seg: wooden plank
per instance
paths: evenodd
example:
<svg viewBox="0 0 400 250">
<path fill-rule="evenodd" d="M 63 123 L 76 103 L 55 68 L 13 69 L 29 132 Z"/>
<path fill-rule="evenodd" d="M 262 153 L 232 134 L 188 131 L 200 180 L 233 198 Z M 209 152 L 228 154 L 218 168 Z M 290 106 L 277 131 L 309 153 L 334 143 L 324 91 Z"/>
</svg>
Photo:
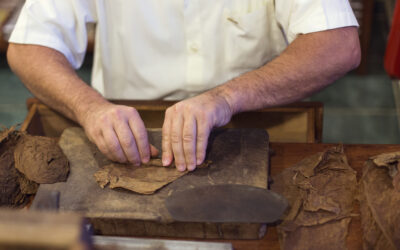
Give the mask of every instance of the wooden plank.
<svg viewBox="0 0 400 250">
<path fill-rule="evenodd" d="M 315 142 L 317 143 L 321 143 L 322 141 L 323 122 L 323 117 L 324 113 L 323 106 L 321 105 L 316 105 L 315 108 Z"/>
<path fill-rule="evenodd" d="M 133 250 L 144 249 L 181 250 L 232 250 L 232 245 L 228 243 L 217 243 L 194 241 L 181 241 L 173 240 L 155 239 L 133 238 L 120 237 L 100 236 L 92 236 L 94 248 L 97 249 L 104 249 L 123 250 L 127 250 L 131 249 Z"/>
<path fill-rule="evenodd" d="M 207 159 L 212 161 L 211 167 L 204 169 L 199 169 L 180 178 L 152 195 L 143 195 L 121 190 L 101 189 L 92 175 L 99 169 L 99 163 L 103 160 L 94 158 L 100 154 L 96 149 L 87 139 L 82 129 L 78 128 L 72 128 L 65 131 L 60 140 L 60 145 L 70 162 L 71 172 L 66 183 L 42 184 L 37 193 L 48 191 L 60 191 L 60 211 L 71 211 L 84 213 L 86 217 L 90 218 L 96 233 L 109 235 L 132 236 L 175 236 L 205 238 L 258 238 L 265 228 L 264 225 L 244 223 L 240 224 L 232 223 L 186 223 L 174 221 L 166 209 L 164 202 L 166 198 L 174 192 L 199 186 L 221 184 L 241 184 L 267 188 L 268 172 L 268 136 L 264 129 L 220 129 L 213 132 L 210 137 L 208 149 Z M 161 147 L 161 131 L 149 131 L 149 140 L 157 147 Z"/>
<path fill-rule="evenodd" d="M 2 209 L 0 212 L 0 249 L 82 249 L 86 249 L 85 244 L 90 245 L 90 239 L 85 229 L 85 221 L 80 215 L 74 214 L 63 214 L 47 212 L 12 210 L 6 210 Z"/>
<path fill-rule="evenodd" d="M 42 123 L 40 119 L 40 115 L 37 109 L 38 104 L 35 104 L 31 106 L 25 119 L 21 126 L 20 131 L 25 131 L 32 135 L 43 135 L 45 134 L 43 130 Z"/>
<path fill-rule="evenodd" d="M 372 23 L 374 12 L 374 0 L 363 0 L 359 2 L 363 3 L 362 4 L 362 16 L 360 21 L 359 22 L 360 28 L 359 35 L 361 47 L 361 61 L 359 66 L 356 70 L 358 74 L 366 74 L 368 71 L 368 54 L 370 46 L 371 39 Z"/>
</svg>

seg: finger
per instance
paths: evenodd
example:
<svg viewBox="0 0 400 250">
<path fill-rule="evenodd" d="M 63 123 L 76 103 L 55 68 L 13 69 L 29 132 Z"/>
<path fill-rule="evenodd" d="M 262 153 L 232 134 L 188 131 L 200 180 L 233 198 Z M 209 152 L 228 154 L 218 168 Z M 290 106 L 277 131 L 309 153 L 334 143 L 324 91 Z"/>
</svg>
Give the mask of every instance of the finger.
<svg viewBox="0 0 400 250">
<path fill-rule="evenodd" d="M 136 110 L 135 113 L 133 117 L 129 118 L 129 125 L 133 133 L 140 156 L 141 162 L 146 163 L 150 160 L 150 144 L 149 146 L 147 131 L 142 120 Z"/>
<path fill-rule="evenodd" d="M 164 123 L 162 129 L 162 160 L 163 166 L 169 166 L 172 162 L 173 158 L 171 140 L 170 136 L 171 126 L 172 120 L 170 119 L 171 115 L 170 114 L 170 110 L 168 109 L 165 114 Z"/>
<path fill-rule="evenodd" d="M 184 154 L 187 169 L 190 171 L 194 170 L 196 166 L 196 121 L 194 116 L 192 115 L 188 115 L 190 116 L 184 119 L 183 132 L 183 139 L 182 137 Z"/>
<path fill-rule="evenodd" d="M 114 129 L 113 130 L 112 127 L 108 129 L 104 129 L 102 132 L 104 139 L 105 144 L 107 148 L 107 150 L 114 160 L 115 160 L 122 163 L 126 162 L 127 160 L 123 151 L 120 145 L 120 143 Z"/>
<path fill-rule="evenodd" d="M 150 144 L 150 149 L 151 157 L 155 157 L 158 156 L 159 152 L 159 150 L 157 148 Z"/>
<path fill-rule="evenodd" d="M 109 152 L 105 142 L 102 134 L 100 134 L 100 135 L 96 137 L 96 139 L 95 143 L 102 154 L 108 158 L 109 159 L 113 161 L 117 161 L 117 159 Z"/>
<path fill-rule="evenodd" d="M 102 132 L 102 131 L 103 130 L 94 128 L 95 129 L 89 130 L 85 130 L 85 132 L 90 142 L 94 143 L 97 147 L 100 152 L 109 159 L 115 161 L 117 160 L 108 152 L 108 148 L 106 146 Z"/>
<path fill-rule="evenodd" d="M 211 130 L 211 125 L 210 127 L 208 120 L 203 117 L 202 117 L 197 120 L 197 129 L 196 150 L 196 164 L 199 165 L 203 162 L 205 158 L 209 135 Z"/>
<path fill-rule="evenodd" d="M 181 115 L 179 115 L 173 119 L 170 134 L 171 144 L 176 167 L 179 171 L 184 171 L 186 168 L 185 158 L 184 155 L 182 139 L 183 127 L 183 118 Z"/>
<path fill-rule="evenodd" d="M 127 160 L 135 165 L 140 165 L 140 157 L 139 153 L 134 136 L 127 121 L 119 121 L 114 123 L 114 129 L 118 138 L 120 145 L 125 156 Z"/>
</svg>

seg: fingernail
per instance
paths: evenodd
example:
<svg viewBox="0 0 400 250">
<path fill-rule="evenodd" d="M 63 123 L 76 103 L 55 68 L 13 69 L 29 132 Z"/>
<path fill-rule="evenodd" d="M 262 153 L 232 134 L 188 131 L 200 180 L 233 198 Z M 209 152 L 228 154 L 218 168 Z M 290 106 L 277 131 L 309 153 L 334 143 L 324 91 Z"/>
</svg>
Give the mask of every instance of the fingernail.
<svg viewBox="0 0 400 250">
<path fill-rule="evenodd" d="M 196 167 L 195 165 L 190 165 L 189 167 L 188 165 L 188 169 L 189 171 L 193 171 Z"/>
<path fill-rule="evenodd" d="M 163 166 L 168 166 L 169 163 L 168 158 L 167 160 L 164 156 L 162 159 L 162 162 Z"/>
<path fill-rule="evenodd" d="M 148 163 L 150 159 L 148 158 L 150 157 L 147 157 L 143 159 L 142 160 L 143 163 Z"/>
<path fill-rule="evenodd" d="M 179 171 L 185 171 L 185 166 L 183 165 L 180 165 L 176 166 Z"/>
<path fill-rule="evenodd" d="M 202 163 L 201 159 L 197 159 L 196 164 L 199 165 Z"/>
</svg>

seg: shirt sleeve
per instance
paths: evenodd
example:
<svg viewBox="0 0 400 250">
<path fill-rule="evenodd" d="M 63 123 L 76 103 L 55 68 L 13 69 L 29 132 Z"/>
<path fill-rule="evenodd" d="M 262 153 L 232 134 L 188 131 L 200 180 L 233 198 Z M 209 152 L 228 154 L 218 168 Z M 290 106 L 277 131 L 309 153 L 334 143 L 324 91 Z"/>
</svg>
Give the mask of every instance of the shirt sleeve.
<svg viewBox="0 0 400 250">
<path fill-rule="evenodd" d="M 95 23 L 96 19 L 94 2 L 87 0 L 27 0 L 21 11 L 19 18 L 9 40 L 11 43 L 39 45 L 51 48 L 63 53 L 71 65 L 76 69 L 81 66 L 86 52 L 87 44 L 87 32 L 86 23 Z"/>
<path fill-rule="evenodd" d="M 344 27 L 351 26 L 358 26 L 358 24 L 348 0 L 275 0 L 275 8 L 277 20 L 285 33 L 289 43 L 290 43 L 300 34 L 305 34 L 320 31 Z"/>
</svg>

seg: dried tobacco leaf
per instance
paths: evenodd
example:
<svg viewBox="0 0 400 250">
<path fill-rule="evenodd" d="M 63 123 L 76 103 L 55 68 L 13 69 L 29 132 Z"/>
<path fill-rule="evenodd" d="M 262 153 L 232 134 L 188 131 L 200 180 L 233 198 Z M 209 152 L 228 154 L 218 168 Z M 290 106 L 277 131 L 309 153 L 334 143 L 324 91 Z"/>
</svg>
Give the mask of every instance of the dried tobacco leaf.
<svg viewBox="0 0 400 250">
<path fill-rule="evenodd" d="M 28 178 L 28 179 L 40 184 L 48 184 L 66 181 L 69 171 L 69 167 L 68 160 L 57 143 L 57 139 L 47 137 L 26 135 L 25 133 L 21 138 L 14 152 L 15 163 L 15 167 Z"/>
<path fill-rule="evenodd" d="M 285 196 L 289 200 L 290 208 L 285 215 L 282 223 L 278 226 L 278 230 L 282 248 L 287 249 L 346 249 L 345 240 L 347 234 L 348 226 L 351 220 L 351 213 L 353 209 L 353 202 L 356 189 L 356 172 L 348 165 L 347 160 L 342 147 L 337 147 L 314 155 L 307 158 L 292 167 L 285 170 L 280 174 L 274 178 L 274 182 L 272 186 L 273 190 Z"/>
<path fill-rule="evenodd" d="M 69 169 L 68 161 L 57 144 L 56 140 L 51 138 L 27 135 L 26 133 L 15 130 L 16 126 L 0 131 L 0 206 L 19 207 L 24 205 L 27 200 L 27 195 L 35 194 L 38 188 L 38 183 L 52 183 L 66 180 Z"/>
<path fill-rule="evenodd" d="M 136 166 L 129 164 L 119 164 L 115 163 L 105 166 L 94 174 L 94 176 L 99 185 L 103 188 L 109 184 L 109 188 L 122 188 L 143 194 L 151 194 L 166 185 L 174 181 L 184 175 L 188 173 L 188 171 L 181 172 L 177 170 L 173 164 L 167 167 L 163 167 L 160 159 L 151 159 L 149 163 L 143 164 L 140 166 Z M 207 162 L 197 167 L 202 168 L 206 167 L 212 162 Z"/>
<path fill-rule="evenodd" d="M 15 207 L 19 207 L 25 204 L 26 200 L 26 195 L 21 191 L 20 186 L 20 180 L 23 180 L 14 166 L 14 161 L 13 152 L 18 142 L 20 135 L 21 134 L 13 129 L 16 127 L 12 127 L 12 128 L 4 130 L 0 132 L 0 206 Z"/>
<path fill-rule="evenodd" d="M 360 183 L 360 188 L 361 192 L 360 199 L 360 206 L 362 222 L 364 245 L 364 249 L 400 249 L 400 211 L 396 208 L 400 207 L 400 198 L 398 166 L 400 159 L 400 152 L 388 153 L 372 157 L 364 164 L 363 173 Z"/>
<path fill-rule="evenodd" d="M 23 174 L 18 172 L 18 180 L 20 187 L 21 192 L 24 194 L 32 195 L 37 193 L 38 187 L 39 189 L 39 184 L 26 178 Z"/>
</svg>

